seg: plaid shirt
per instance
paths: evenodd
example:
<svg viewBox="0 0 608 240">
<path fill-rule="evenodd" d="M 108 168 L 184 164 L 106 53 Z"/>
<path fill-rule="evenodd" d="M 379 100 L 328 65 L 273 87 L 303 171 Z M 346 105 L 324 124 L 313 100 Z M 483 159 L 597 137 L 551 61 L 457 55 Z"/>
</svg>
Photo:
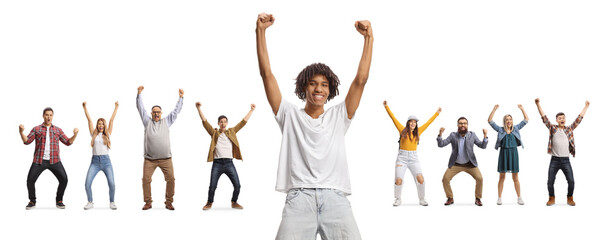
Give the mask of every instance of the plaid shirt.
<svg viewBox="0 0 608 240">
<path fill-rule="evenodd" d="M 33 162 L 37 164 L 42 164 L 45 148 L 47 128 L 43 123 L 33 128 L 27 137 L 26 146 L 36 140 L 35 150 L 34 155 Z M 60 162 L 59 149 L 59 141 L 60 141 L 67 146 L 71 145 L 68 138 L 60 128 L 53 125 L 52 124 L 49 130 L 50 136 L 49 135 L 50 145 L 50 164 L 54 164 Z"/>
<path fill-rule="evenodd" d="M 569 142 L 569 152 L 571 153 L 574 158 L 575 156 L 575 145 L 574 140 L 573 131 L 580 123 L 582 121 L 583 117 L 579 115 L 575 121 L 569 126 L 567 126 L 563 129 L 565 134 L 566 134 Z M 554 135 L 557 131 L 559 127 L 556 125 L 551 124 L 551 123 L 546 116 L 546 115 L 542 117 L 543 122 L 547 127 L 550 131 L 549 141 L 548 146 L 548 153 L 551 154 L 552 152 L 552 140 Z"/>
</svg>

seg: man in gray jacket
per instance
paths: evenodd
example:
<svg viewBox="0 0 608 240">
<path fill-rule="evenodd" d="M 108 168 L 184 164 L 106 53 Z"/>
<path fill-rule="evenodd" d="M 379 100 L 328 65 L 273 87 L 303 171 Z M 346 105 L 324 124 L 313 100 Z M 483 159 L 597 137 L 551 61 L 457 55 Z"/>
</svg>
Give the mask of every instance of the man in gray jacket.
<svg viewBox="0 0 608 240">
<path fill-rule="evenodd" d="M 483 206 L 481 201 L 482 195 L 483 179 L 476 160 L 473 149 L 473 145 L 476 145 L 484 150 L 488 144 L 487 130 L 483 129 L 484 138 L 481 142 L 474 132 L 468 131 L 468 120 L 464 117 L 458 118 L 458 132 L 452 132 L 446 139 L 442 139 L 442 133 L 446 129 L 442 127 L 437 138 L 438 146 L 441 147 L 447 146 L 448 144 L 452 144 L 452 153 L 449 160 L 448 168 L 444 174 L 442 182 L 447 199 L 446 203 L 443 205 L 450 205 L 454 203 L 453 194 L 450 183 L 451 179 L 457 174 L 463 171 L 467 172 L 470 175 L 476 180 L 475 197 L 476 197 L 475 204 L 478 206 Z"/>
<path fill-rule="evenodd" d="M 142 183 L 145 204 L 141 210 L 149 210 L 152 206 L 151 187 L 152 175 L 158 166 L 162 171 L 166 182 L 166 195 L 165 208 L 171 210 L 175 210 L 172 204 L 173 199 L 175 183 L 173 167 L 171 155 L 170 138 L 169 128 L 175 121 L 182 108 L 183 102 L 183 90 L 179 88 L 179 99 L 174 110 L 166 117 L 161 119 L 162 111 L 160 106 L 153 106 L 151 116 L 146 113 L 141 96 L 144 86 L 138 86 L 137 107 L 145 129 L 144 140 L 144 165 Z"/>
</svg>

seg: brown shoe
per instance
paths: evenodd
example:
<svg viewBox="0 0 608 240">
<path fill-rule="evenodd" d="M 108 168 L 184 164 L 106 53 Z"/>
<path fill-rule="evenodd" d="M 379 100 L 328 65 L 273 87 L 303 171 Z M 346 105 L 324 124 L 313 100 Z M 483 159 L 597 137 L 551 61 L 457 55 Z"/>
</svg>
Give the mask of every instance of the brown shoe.
<svg viewBox="0 0 608 240">
<path fill-rule="evenodd" d="M 454 204 L 454 199 L 452 198 L 448 198 L 444 204 L 445 205 L 447 206 L 450 205 Z"/>
<path fill-rule="evenodd" d="M 480 206 L 482 206 L 483 205 L 481 201 L 481 199 L 477 198 L 475 200 L 475 205 Z"/>
<path fill-rule="evenodd" d="M 243 207 L 236 202 L 230 202 L 232 203 L 231 205 L 233 209 L 243 209 Z"/>
<path fill-rule="evenodd" d="M 213 202 L 207 202 L 205 206 L 204 205 L 203 210 L 208 210 L 212 208 L 212 206 Z"/>
<path fill-rule="evenodd" d="M 150 203 L 146 203 L 142 208 L 142 210 L 147 210 L 151 208 L 152 208 L 152 206 L 151 201 Z"/>
<path fill-rule="evenodd" d="M 547 206 L 551 206 L 555 204 L 555 198 L 554 196 L 550 196 L 548 202 L 546 204 Z"/>
<path fill-rule="evenodd" d="M 165 208 L 169 210 L 175 210 L 175 209 L 172 204 L 171 202 L 166 202 L 165 204 Z"/>
<path fill-rule="evenodd" d="M 573 202 L 573 197 L 571 196 L 569 197 L 567 197 L 567 204 L 571 206 L 575 206 L 576 205 L 574 201 Z"/>
</svg>

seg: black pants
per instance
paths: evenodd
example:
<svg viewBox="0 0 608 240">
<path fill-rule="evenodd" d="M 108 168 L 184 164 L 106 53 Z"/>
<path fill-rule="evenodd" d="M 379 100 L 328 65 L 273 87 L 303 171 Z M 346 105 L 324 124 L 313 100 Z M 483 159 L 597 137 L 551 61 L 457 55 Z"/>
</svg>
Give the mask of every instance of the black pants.
<svg viewBox="0 0 608 240">
<path fill-rule="evenodd" d="M 44 170 L 49 169 L 55 176 L 59 182 L 58 190 L 57 188 L 56 202 L 62 201 L 65 190 L 66 189 L 68 180 L 66 172 L 61 162 L 59 162 L 51 165 L 49 160 L 43 160 L 42 164 L 32 163 L 27 178 L 27 185 L 29 198 L 31 202 L 36 202 L 35 184 L 37 180 L 40 175 Z"/>
<path fill-rule="evenodd" d="M 211 174 L 210 185 L 208 193 L 208 202 L 214 202 L 214 197 L 218 182 L 219 179 L 222 174 L 226 174 L 229 178 L 232 183 L 234 188 L 233 193 L 231 200 L 233 202 L 237 202 L 241 187 L 238 175 L 235 167 L 231 158 L 222 158 L 220 159 L 214 159 Z"/>
<path fill-rule="evenodd" d="M 549 168 L 548 175 L 548 186 L 549 196 L 555 197 L 554 188 L 554 184 L 556 179 L 557 171 L 561 170 L 566 178 L 568 185 L 568 191 L 567 196 L 572 198 L 575 184 L 573 173 L 573 171 L 568 157 L 558 157 L 552 156 Z"/>
</svg>

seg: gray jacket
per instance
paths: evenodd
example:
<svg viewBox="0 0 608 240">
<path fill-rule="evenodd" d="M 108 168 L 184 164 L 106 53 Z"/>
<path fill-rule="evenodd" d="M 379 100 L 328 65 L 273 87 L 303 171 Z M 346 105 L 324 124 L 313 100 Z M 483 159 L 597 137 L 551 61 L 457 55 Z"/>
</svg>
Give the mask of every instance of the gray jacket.
<svg viewBox="0 0 608 240">
<path fill-rule="evenodd" d="M 465 156 L 474 166 L 478 166 L 475 155 L 473 149 L 473 145 L 477 145 L 480 148 L 485 149 L 488 143 L 488 139 L 484 137 L 483 141 L 479 140 L 473 131 L 469 131 L 465 136 Z M 453 131 L 445 140 L 440 136 L 437 137 L 437 142 L 439 147 L 444 147 L 451 143 L 452 146 L 452 151 L 447 168 L 451 168 L 455 163 L 458 157 L 459 133 Z"/>
</svg>

